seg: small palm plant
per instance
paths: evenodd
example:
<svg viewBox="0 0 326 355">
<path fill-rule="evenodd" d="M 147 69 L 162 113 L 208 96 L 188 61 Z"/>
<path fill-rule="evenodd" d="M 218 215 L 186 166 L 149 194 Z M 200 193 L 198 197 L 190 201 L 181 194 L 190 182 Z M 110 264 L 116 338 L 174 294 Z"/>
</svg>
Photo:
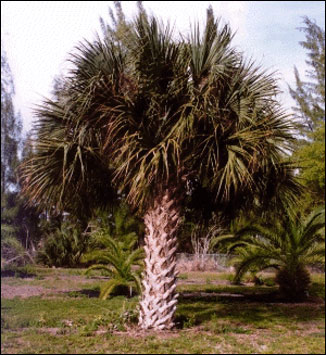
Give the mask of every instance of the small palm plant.
<svg viewBox="0 0 326 355">
<path fill-rule="evenodd" d="M 102 228 L 93 234 L 95 242 L 95 249 L 92 251 L 84 255 L 84 261 L 89 262 L 97 262 L 86 270 L 86 274 L 88 274 L 93 270 L 99 269 L 107 271 L 112 278 L 101 287 L 100 298 L 104 300 L 114 292 L 121 288 L 128 287 L 130 298 L 133 294 L 133 285 L 139 294 L 141 291 L 140 276 L 142 265 L 142 261 L 144 257 L 142 248 L 133 249 L 137 240 L 136 235 L 134 232 L 124 235 L 123 239 L 119 240 L 116 240 L 111 237 L 107 228 Z M 135 265 L 141 266 L 138 270 L 132 270 Z"/>
<path fill-rule="evenodd" d="M 220 241 L 229 242 L 228 250 L 237 255 L 233 260 L 236 266 L 235 282 L 239 282 L 247 271 L 255 272 L 270 268 L 277 269 L 276 280 L 283 295 L 290 299 L 301 299 L 306 295 L 310 281 L 310 276 L 306 266 L 311 265 L 325 261 L 325 237 L 324 232 L 325 222 L 325 210 L 320 208 L 311 213 L 305 220 L 301 221 L 297 215 L 293 216 L 288 210 L 283 219 L 272 226 L 265 226 L 261 224 L 254 225 L 250 225 L 239 230 L 235 234 L 227 236 L 221 236 Z"/>
</svg>

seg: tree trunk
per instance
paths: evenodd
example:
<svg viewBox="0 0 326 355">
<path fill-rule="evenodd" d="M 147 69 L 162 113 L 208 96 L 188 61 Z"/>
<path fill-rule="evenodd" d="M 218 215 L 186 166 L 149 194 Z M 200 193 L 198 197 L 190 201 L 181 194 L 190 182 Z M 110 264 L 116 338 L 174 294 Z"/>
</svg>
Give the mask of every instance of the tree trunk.
<svg viewBox="0 0 326 355">
<path fill-rule="evenodd" d="M 142 299 L 140 303 L 140 308 L 139 325 L 144 329 L 153 329 L 157 330 L 170 329 L 175 325 L 173 320 L 176 307 L 178 294 L 175 293 L 177 272 L 176 269 L 176 254 L 177 244 L 176 233 L 180 218 L 180 211 L 177 198 L 173 198 L 171 194 L 167 191 L 162 195 L 155 199 L 153 207 L 149 209 L 144 218 L 146 228 L 145 243 L 144 249 L 146 254 L 145 263 L 145 269 L 142 282 L 143 288 Z"/>
</svg>

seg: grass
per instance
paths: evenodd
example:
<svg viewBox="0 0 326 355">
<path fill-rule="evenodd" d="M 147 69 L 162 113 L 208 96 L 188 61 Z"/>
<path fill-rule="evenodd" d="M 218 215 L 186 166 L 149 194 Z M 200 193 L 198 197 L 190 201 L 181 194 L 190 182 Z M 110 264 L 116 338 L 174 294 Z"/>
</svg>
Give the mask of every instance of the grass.
<svg viewBox="0 0 326 355">
<path fill-rule="evenodd" d="M 36 287 L 48 290 L 47 294 L 29 297 L 2 298 L 1 307 L 1 353 L 56 353 L 60 354 L 95 353 L 191 354 L 246 353 L 302 354 L 307 353 L 320 354 L 324 353 L 325 340 L 324 303 L 320 299 L 325 297 L 325 281 L 323 275 L 313 275 L 313 282 L 310 292 L 319 302 L 294 303 L 290 304 L 272 301 L 273 294 L 277 288 L 265 286 L 256 287 L 247 285 L 239 286 L 224 283 L 218 284 L 219 280 L 228 280 L 229 275 L 215 273 L 188 273 L 179 279 L 178 290 L 181 294 L 176 315 L 177 329 L 167 332 L 141 332 L 137 327 L 137 297 L 129 298 L 118 296 L 102 301 L 97 298 L 100 282 L 103 277 L 99 274 L 87 279 L 80 269 L 46 269 L 34 268 L 28 271 L 34 274 L 34 278 L 6 277 L 2 278 L 2 286 L 16 290 Z"/>
</svg>

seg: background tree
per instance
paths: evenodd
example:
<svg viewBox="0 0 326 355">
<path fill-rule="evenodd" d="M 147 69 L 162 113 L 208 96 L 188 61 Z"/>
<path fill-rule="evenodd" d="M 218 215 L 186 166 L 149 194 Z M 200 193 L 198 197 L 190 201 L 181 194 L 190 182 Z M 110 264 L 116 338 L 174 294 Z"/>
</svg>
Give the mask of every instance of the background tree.
<svg viewBox="0 0 326 355">
<path fill-rule="evenodd" d="M 8 193 L 11 186 L 11 191 L 17 188 L 17 175 L 16 168 L 18 165 L 18 156 L 19 144 L 21 141 L 21 136 L 22 124 L 20 115 L 15 112 L 13 101 L 13 97 L 15 93 L 13 77 L 4 48 L 1 45 L 1 193 Z"/>
<path fill-rule="evenodd" d="M 23 247 L 16 239 L 19 232 L 19 225 L 16 224 L 19 212 L 18 200 L 17 193 L 19 188 L 16 168 L 19 160 L 18 153 L 22 123 L 20 117 L 15 111 L 13 99 L 15 93 L 13 77 L 3 45 L 1 45 L 1 251 L 2 265 L 12 260 L 15 261 L 21 261 L 19 256 L 23 256 Z"/>
<path fill-rule="evenodd" d="M 162 24 L 153 16 L 147 16 L 142 7 L 123 43 L 110 34 L 102 40 L 81 43 L 73 54 L 74 68 L 70 74 L 66 100 L 47 100 L 37 112 L 39 119 L 35 128 L 35 156 L 26 163 L 24 168 L 25 192 L 42 206 L 70 207 L 91 184 L 89 179 L 94 176 L 100 189 L 125 192 L 127 202 L 143 217 L 146 228 L 144 249 L 146 254 L 139 322 L 142 328 L 169 329 L 174 326 L 173 318 L 177 304 L 176 283 L 176 264 L 177 234 L 188 199 L 196 199 L 196 188 L 207 191 L 207 204 L 212 210 L 232 216 L 239 210 L 268 202 L 281 194 L 283 200 L 293 201 L 300 189 L 293 176 L 293 167 L 285 161 L 286 153 L 291 148 L 293 125 L 276 100 L 278 88 L 274 77 L 263 72 L 231 47 L 232 34 L 230 28 L 214 18 L 210 7 L 203 35 L 196 25 L 189 39 L 175 40 L 171 28 Z M 91 163 L 95 158 L 100 164 L 103 174 L 94 174 Z M 94 199 L 90 193 L 86 203 L 88 208 Z M 204 206 L 201 202 L 192 204 L 199 209 Z M 195 180 L 197 187 L 193 189 L 189 187 Z"/>
<path fill-rule="evenodd" d="M 28 137 L 23 141 L 21 134 L 22 126 L 21 116 L 15 110 L 13 100 L 15 94 L 13 77 L 3 45 L 1 48 L 1 231 L 2 245 L 7 245 L 2 254 L 3 258 L 9 260 L 13 260 L 15 263 L 20 262 L 31 261 L 36 249 L 35 245 L 40 238 L 39 227 L 38 229 L 39 215 L 33 206 L 26 207 L 26 200 L 20 194 L 21 187 L 19 179 L 19 171 L 18 166 L 20 162 L 26 158 L 31 152 L 27 143 Z M 13 256 L 16 252 L 17 259 Z M 12 257 L 7 257 L 10 253 Z"/>
<path fill-rule="evenodd" d="M 294 69 L 296 84 L 296 89 L 289 88 L 292 97 L 296 102 L 295 112 L 301 119 L 303 126 L 301 130 L 302 139 L 295 153 L 295 157 L 299 160 L 302 167 L 300 171 L 300 176 L 310 191 L 306 196 L 306 208 L 310 208 L 321 203 L 325 203 L 325 31 L 314 22 L 307 17 L 304 17 L 304 27 L 299 28 L 306 34 L 306 40 L 299 43 L 307 50 L 308 60 L 305 61 L 310 68 L 305 72 L 308 80 L 303 82 L 296 67 Z"/>
</svg>

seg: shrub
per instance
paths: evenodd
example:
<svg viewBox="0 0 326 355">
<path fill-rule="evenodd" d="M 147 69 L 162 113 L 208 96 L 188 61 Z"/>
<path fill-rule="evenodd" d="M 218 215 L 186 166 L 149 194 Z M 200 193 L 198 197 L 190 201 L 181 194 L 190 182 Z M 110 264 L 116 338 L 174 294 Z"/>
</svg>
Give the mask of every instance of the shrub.
<svg viewBox="0 0 326 355">
<path fill-rule="evenodd" d="M 5 269 L 10 268 L 14 266 L 23 266 L 29 263 L 34 263 L 34 259 L 32 255 L 29 251 L 24 248 L 20 241 L 15 238 L 17 237 L 11 236 L 6 236 L 1 238 L 1 269 Z"/>
<path fill-rule="evenodd" d="M 75 267 L 81 265 L 81 256 L 86 250 L 89 244 L 89 236 L 81 231 L 80 227 L 72 224 L 69 222 L 64 222 L 61 226 L 48 234 L 46 238 L 43 246 L 37 257 L 37 261 L 49 266 L 62 267 Z"/>
</svg>

